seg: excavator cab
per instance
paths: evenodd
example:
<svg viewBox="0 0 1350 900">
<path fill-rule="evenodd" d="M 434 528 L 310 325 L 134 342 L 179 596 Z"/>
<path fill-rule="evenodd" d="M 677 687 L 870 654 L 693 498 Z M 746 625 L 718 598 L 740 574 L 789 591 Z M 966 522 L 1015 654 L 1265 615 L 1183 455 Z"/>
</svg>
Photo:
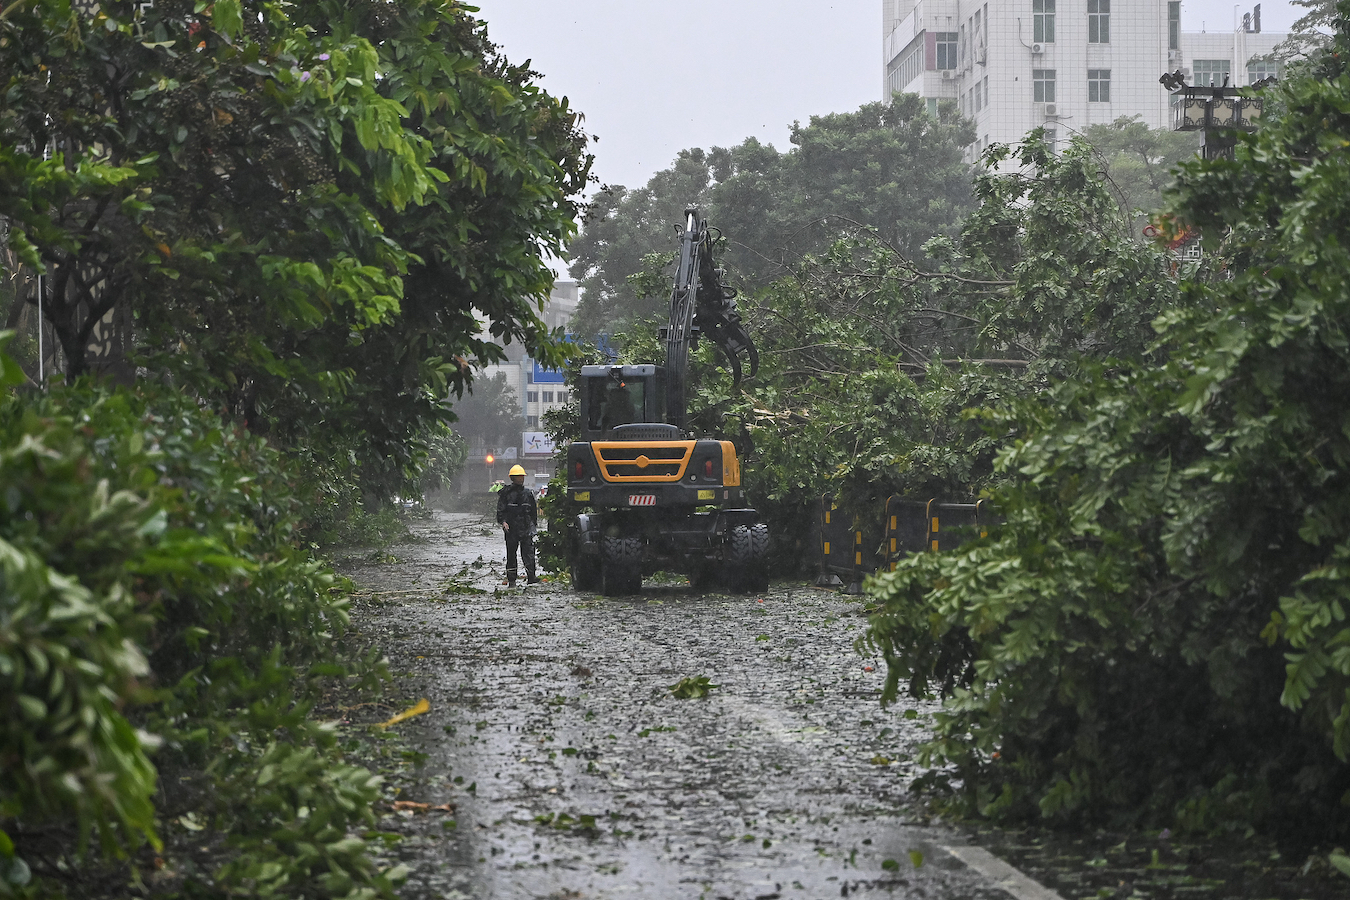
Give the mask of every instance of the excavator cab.
<svg viewBox="0 0 1350 900">
<path fill-rule="evenodd" d="M 623 439 L 622 434 L 646 430 L 622 427 L 645 424 L 666 425 L 666 374 L 664 368 L 654 365 L 588 365 L 582 367 L 581 388 L 582 441 Z M 668 428 L 661 428 L 663 435 Z"/>
</svg>

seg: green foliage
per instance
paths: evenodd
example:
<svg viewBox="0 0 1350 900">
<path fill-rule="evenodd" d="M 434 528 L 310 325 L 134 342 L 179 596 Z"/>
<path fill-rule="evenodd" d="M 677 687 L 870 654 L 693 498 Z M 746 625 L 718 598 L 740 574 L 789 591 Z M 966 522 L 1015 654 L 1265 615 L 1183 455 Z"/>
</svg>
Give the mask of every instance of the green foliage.
<svg viewBox="0 0 1350 900">
<path fill-rule="evenodd" d="M 816 558 L 812 528 L 823 492 L 842 495 L 850 508 L 878 508 L 890 493 L 970 501 L 994 482 L 993 455 L 1006 442 L 1007 432 L 992 432 L 966 410 L 1003 405 L 1044 390 L 1053 377 L 1074 373 L 1083 361 L 1109 354 L 1147 358 L 1155 334 L 1149 322 L 1177 300 L 1166 256 L 1136 240 L 1099 178 L 1091 149 L 1079 141 L 1057 156 L 1033 138 L 1006 174 L 992 167 L 978 176 L 974 191 L 980 202 L 955 238 L 936 238 L 925 247 L 932 267 L 922 267 L 876 238 L 842 240 L 741 306 L 764 361 L 760 374 L 735 395 L 709 348 L 701 348 L 692 361 L 692 422 L 706 433 L 724 434 L 737 442 L 751 498 L 770 523 L 781 566 L 799 566 Z M 1009 150 L 994 149 L 990 163 L 1006 159 Z"/>
<path fill-rule="evenodd" d="M 544 496 L 538 500 L 540 517 L 548 522 L 548 528 L 537 532 L 536 547 L 540 570 L 558 573 L 567 573 L 572 545 L 576 538 L 575 517 L 577 513 L 575 506 L 567 497 L 567 475 L 565 466 L 559 466 L 550 479 Z"/>
<path fill-rule="evenodd" d="M 583 220 L 581 233 L 568 245 L 570 275 L 578 281 L 583 296 L 573 322 L 573 330 L 588 337 L 619 332 L 634 318 L 663 313 L 667 297 L 658 301 L 656 294 L 639 298 L 628 284 L 627 277 L 641 270 L 645 256 L 655 253 L 668 253 L 672 248 L 673 225 L 682 221 L 684 209 L 691 205 L 706 207 L 711 176 L 704 150 L 681 150 L 671 168 L 656 173 L 643 188 L 630 190 L 622 186 L 609 186 L 595 197 Z"/>
<path fill-rule="evenodd" d="M 1350 9 L 1343 3 L 1335 49 L 1274 90 L 1280 114 L 1240 141 L 1235 161 L 1188 162 L 1179 175 L 1174 204 L 1184 220 L 1203 229 L 1218 277 L 1187 282 L 1183 302 L 1158 317 L 1161 345 L 1141 360 L 1096 365 L 990 418 L 994 430 L 1016 435 L 996 459 L 1003 481 L 995 497 L 1007 523 L 992 536 L 949 554 L 914 556 L 869 586 L 884 608 L 873 618 L 870 639 L 888 660 L 887 699 L 906 681 L 916 694 L 940 691 L 948 697 L 923 760 L 956 764 L 971 808 L 990 814 L 1039 814 L 1063 821 L 1119 817 L 1197 829 L 1261 824 L 1314 841 L 1345 834 L 1350 784 L 1350 658 L 1345 651 L 1350 498 L 1346 321 L 1350 321 L 1346 144 L 1350 142 L 1344 20 Z"/>
<path fill-rule="evenodd" d="M 1123 212 L 1128 216 L 1148 215 L 1162 208 L 1162 193 L 1174 183 L 1176 165 L 1196 155 L 1197 143 L 1194 133 L 1149 128 L 1138 116 L 1119 118 L 1108 124 L 1091 125 L 1082 130 L 1082 136 L 1095 150 L 1104 166 L 1103 174 L 1117 198 Z"/>
<path fill-rule="evenodd" d="M 566 573 L 577 536 L 575 517 L 578 510 L 567 494 L 567 474 L 565 465 L 559 465 L 548 483 L 546 493 L 539 501 L 539 518 L 548 520 L 548 528 L 537 534 L 537 549 L 540 566 L 546 571 Z M 544 416 L 544 427 L 557 449 L 557 457 L 565 461 L 567 444 L 580 434 L 580 373 L 582 365 L 600 363 L 602 358 L 596 346 L 579 340 L 573 347 L 574 355 L 564 367 L 569 402 L 551 409 Z"/>
<path fill-rule="evenodd" d="M 918 258 L 924 243 L 936 234 L 950 234 L 970 203 L 970 169 L 961 159 L 962 148 L 974 140 L 973 127 L 946 105 L 936 120 L 916 95 L 898 95 L 889 103 L 870 103 L 853 112 L 813 117 L 807 125 L 793 125 L 791 150 L 784 154 L 751 138 L 736 147 L 682 150 L 671 169 L 658 173 L 642 189 L 613 188 L 597 197 L 578 238 L 569 245 L 572 273 L 584 291 L 574 327 L 584 334 L 631 332 L 637 320 L 664 316 L 670 280 L 629 282 L 629 277 L 651 268 L 652 256 L 672 251 L 672 229 L 688 205 L 699 205 L 728 238 L 725 261 L 732 283 L 749 293 L 794 270 L 803 254 L 822 251 L 842 235 L 871 230 L 899 253 Z"/>
<path fill-rule="evenodd" d="M 39 822 L 74 814 L 84 842 L 93 830 L 108 853 L 140 837 L 155 840 L 152 795 L 155 789 L 155 773 L 144 742 L 117 707 L 136 696 L 137 679 L 149 673 L 146 659 L 127 633 L 139 633 L 135 603 L 121 586 L 98 598 L 76 580 L 53 572 L 38 555 L 0 539 L 0 574 L 3 578 L 6 610 L 0 629 L 0 674 L 3 680 L 5 729 L 0 734 L 0 757 L 7 761 L 0 779 L 0 821 L 20 817 Z M 83 521 L 134 530 L 155 523 L 136 520 L 144 505 L 125 495 L 107 497 L 106 493 L 81 510 Z M 1 463 L 9 476 L 14 454 L 7 452 Z"/>
<path fill-rule="evenodd" d="M 1293 64 L 1299 67 L 1306 59 L 1320 57 L 1331 44 L 1331 35 L 1335 29 L 1338 7 L 1336 0 L 1291 0 L 1292 5 L 1302 7 L 1306 12 L 1297 19 L 1291 27 L 1289 34 L 1272 52 L 1271 57 L 1286 65 Z"/>
<path fill-rule="evenodd" d="M 720 687 L 720 685 L 710 683 L 710 678 L 706 676 L 691 676 L 683 678 L 675 684 L 669 686 L 672 696 L 677 699 L 699 699 L 705 697 L 714 689 Z"/>
<path fill-rule="evenodd" d="M 447 0 L 408 0 L 382 5 L 340 0 L 299 5 L 251 0 L 204 8 L 179 0 L 159 4 L 103 3 L 93 15 L 73 12 L 68 0 L 37 0 L 11 6 L 0 24 L 0 174 L 0 213 L 13 223 L 8 243 L 25 265 L 47 273 L 46 313 L 61 342 L 69 376 L 83 372 L 90 329 L 112 309 L 129 323 L 145 368 L 167 375 L 275 444 L 347 461 L 329 474 L 356 479 L 368 495 L 384 498 L 412 489 L 430 424 L 451 420 L 445 398 L 466 388 L 474 366 L 504 358 L 496 339 L 523 342 L 535 358 L 555 363 L 563 354 L 537 314 L 554 278 L 543 257 L 563 252 L 589 165 L 575 112 L 534 85 L 532 72 L 501 59 L 470 10 Z"/>
<path fill-rule="evenodd" d="M 462 436 L 447 425 L 439 423 L 433 426 L 432 433 L 426 443 L 426 455 L 419 467 L 419 486 L 422 493 L 437 490 L 451 482 L 463 468 L 467 460 L 468 449 Z"/>
<path fill-rule="evenodd" d="M 369 827 L 378 781 L 343 762 L 331 728 L 309 718 L 315 698 L 336 676 L 379 673 L 373 662 L 350 669 L 341 650 L 348 614 L 331 572 L 298 545 L 302 507 L 294 495 L 295 473 L 262 440 L 229 428 L 176 391 L 141 393 L 77 386 L 42 396 L 7 395 L 0 403 L 0 680 L 0 758 L 0 830 L 14 840 L 17 861 L 72 854 L 93 834 L 105 855 L 124 856 L 146 840 L 158 845 L 156 815 L 161 805 L 189 804 L 232 848 L 220 870 L 202 875 L 203 890 L 336 897 L 389 892 L 391 874 L 377 872 L 350 829 Z M 158 746 L 157 765 L 171 775 L 159 784 L 148 756 Z"/>
<path fill-rule="evenodd" d="M 505 374 L 499 372 L 492 377 L 476 379 L 469 393 L 453 403 L 453 411 L 455 416 L 454 431 L 470 444 L 476 438 L 489 448 L 504 446 L 519 440 L 521 413 L 520 399 L 507 382 Z"/>
<path fill-rule="evenodd" d="M 791 272 L 801 254 L 825 249 L 838 236 L 865 227 L 902 256 L 921 259 L 923 245 L 936 235 L 952 235 L 971 204 L 971 168 L 962 160 L 962 149 L 975 140 L 974 124 L 961 118 L 953 105 L 944 105 L 936 118 L 927 112 L 924 99 L 912 94 L 897 94 L 887 103 L 869 103 L 852 112 L 813 116 L 806 126 L 794 125 L 790 140 L 795 147 L 771 166 L 763 150 L 749 141 L 729 151 L 713 151 L 709 160 L 718 183 L 713 193 L 712 221 L 730 236 L 739 252 L 728 253 L 728 265 L 748 287 Z"/>
</svg>

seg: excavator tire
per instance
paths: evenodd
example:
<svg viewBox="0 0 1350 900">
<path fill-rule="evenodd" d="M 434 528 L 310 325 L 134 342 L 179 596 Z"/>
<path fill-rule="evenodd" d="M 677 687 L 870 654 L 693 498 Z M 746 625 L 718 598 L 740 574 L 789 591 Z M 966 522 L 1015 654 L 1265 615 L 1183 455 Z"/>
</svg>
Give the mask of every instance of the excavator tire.
<svg viewBox="0 0 1350 900">
<path fill-rule="evenodd" d="M 731 590 L 742 593 L 761 592 L 768 589 L 768 563 L 769 533 L 767 525 L 760 523 L 750 526 L 740 525 L 733 527 L 730 533 L 727 550 L 727 567 Z"/>
<path fill-rule="evenodd" d="M 573 560 L 570 567 L 571 585 L 574 590 L 581 591 L 596 591 L 602 586 L 601 562 L 597 557 L 578 554 Z"/>
<path fill-rule="evenodd" d="M 713 587 L 719 582 L 720 567 L 715 561 L 698 561 L 689 575 L 692 589 L 703 591 Z"/>
<path fill-rule="evenodd" d="M 606 536 L 601 539 L 601 569 L 602 591 L 605 596 L 617 596 L 640 593 L 642 578 L 641 569 L 643 550 L 641 538 L 633 536 L 623 537 Z"/>
</svg>

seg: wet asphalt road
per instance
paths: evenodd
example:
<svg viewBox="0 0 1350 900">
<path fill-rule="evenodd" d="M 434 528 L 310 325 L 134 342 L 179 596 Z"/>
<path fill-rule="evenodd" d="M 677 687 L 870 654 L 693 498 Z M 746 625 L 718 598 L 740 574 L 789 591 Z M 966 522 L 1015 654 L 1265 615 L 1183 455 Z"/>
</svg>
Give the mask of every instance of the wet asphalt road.
<svg viewBox="0 0 1350 900">
<path fill-rule="evenodd" d="M 511 592 L 501 586 L 504 544 L 490 522 L 473 515 L 438 513 L 415 528 L 425 542 L 391 549 L 392 560 L 342 566 L 362 589 L 353 612 L 360 634 L 387 651 L 400 698 L 430 700 L 430 712 L 396 726 L 400 738 L 421 755 L 398 782 L 400 800 L 453 805 L 454 812 L 391 812 L 382 825 L 405 836 L 393 852 L 413 870 L 403 896 L 497 898 L 816 898 L 852 896 L 1008 899 L 1007 895 L 942 848 L 962 842 L 958 834 L 923 821 L 906 792 L 918 771 L 910 759 L 933 705 L 911 703 L 879 708 L 882 666 L 853 647 L 866 624 L 857 600 L 799 584 L 776 583 L 765 595 L 702 594 L 682 582 L 648 584 L 640 597 L 611 599 L 546 583 Z M 668 688 L 683 678 L 699 675 L 720 686 L 702 699 L 675 699 Z"/>
</svg>

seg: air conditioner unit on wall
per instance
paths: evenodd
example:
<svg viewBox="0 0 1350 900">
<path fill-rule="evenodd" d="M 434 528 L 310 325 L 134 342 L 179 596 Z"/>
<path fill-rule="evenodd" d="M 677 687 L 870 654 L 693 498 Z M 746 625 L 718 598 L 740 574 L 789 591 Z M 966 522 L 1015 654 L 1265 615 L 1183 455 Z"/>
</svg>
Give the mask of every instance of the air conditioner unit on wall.
<svg viewBox="0 0 1350 900">
<path fill-rule="evenodd" d="M 955 73 L 951 70 L 942 70 L 942 74 L 941 76 L 943 80 L 951 80 L 955 77 Z"/>
<path fill-rule="evenodd" d="M 1047 117 L 1057 117 L 1057 106 L 1053 103 L 1046 103 L 1044 106 L 1044 115 Z"/>
<path fill-rule="evenodd" d="M 1035 43 L 1031 45 L 1031 52 L 1034 54 L 1039 55 L 1044 53 L 1044 46 L 1039 43 Z"/>
</svg>

